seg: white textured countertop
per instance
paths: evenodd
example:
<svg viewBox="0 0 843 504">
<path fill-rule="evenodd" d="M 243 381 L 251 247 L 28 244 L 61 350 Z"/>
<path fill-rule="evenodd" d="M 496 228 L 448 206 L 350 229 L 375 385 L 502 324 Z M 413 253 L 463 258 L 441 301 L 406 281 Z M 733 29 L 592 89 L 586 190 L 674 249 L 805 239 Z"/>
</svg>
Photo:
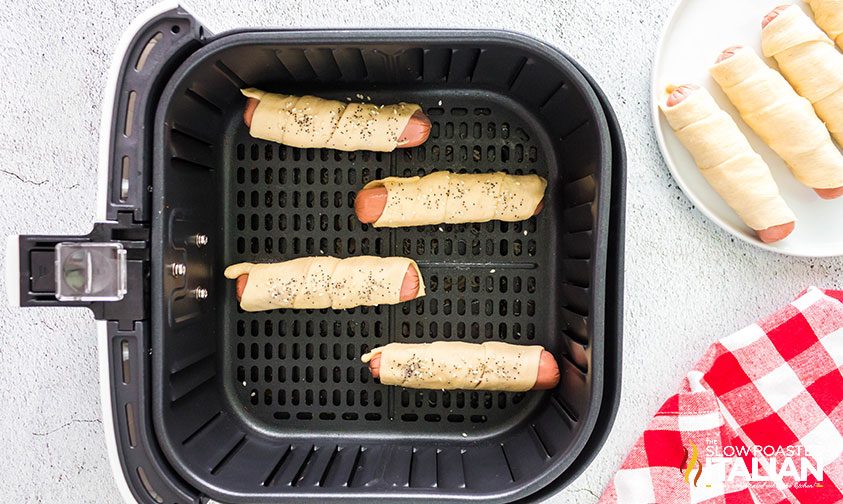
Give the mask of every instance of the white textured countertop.
<svg viewBox="0 0 843 504">
<path fill-rule="evenodd" d="M 246 26 L 311 27 L 456 27 L 499 28 L 525 32 L 557 46 L 582 63 L 607 93 L 624 129 L 629 158 L 623 393 L 613 432 L 589 469 L 550 502 L 594 502 L 651 416 L 711 341 L 781 306 L 806 285 L 843 288 L 843 258 L 819 260 L 796 259 L 764 252 L 731 238 L 696 211 L 673 182 L 659 154 L 651 128 L 648 104 L 649 72 L 658 37 L 673 0 L 568 0 L 501 2 L 460 1 L 377 1 L 369 8 L 353 2 L 223 0 L 189 5 L 214 33 Z M 13 3 L 7 0 L 0 5 L 0 65 L 3 89 L 0 100 L 0 233 L 81 234 L 88 232 L 94 219 L 97 142 L 101 100 L 110 57 L 124 27 L 151 3 L 90 2 L 86 0 L 37 0 Z M 8 502 L 119 502 L 119 496 L 111 479 L 100 416 L 95 327 L 87 310 L 10 309 L 3 303 L 0 315 L 0 495 Z"/>
</svg>

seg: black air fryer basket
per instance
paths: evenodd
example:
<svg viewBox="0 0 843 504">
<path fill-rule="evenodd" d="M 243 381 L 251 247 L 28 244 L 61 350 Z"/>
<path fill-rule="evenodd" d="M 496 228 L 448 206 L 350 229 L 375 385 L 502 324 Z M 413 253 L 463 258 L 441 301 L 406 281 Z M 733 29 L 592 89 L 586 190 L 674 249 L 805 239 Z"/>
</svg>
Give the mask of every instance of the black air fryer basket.
<svg viewBox="0 0 843 504">
<path fill-rule="evenodd" d="M 619 127 L 605 97 L 584 71 L 557 50 L 526 36 L 503 32 L 459 30 L 246 30 L 211 36 L 189 14 L 178 8 L 155 15 L 138 29 L 121 63 L 103 160 L 107 173 L 106 219 L 89 236 L 21 236 L 12 245 L 20 257 L 19 301 L 26 306 L 89 306 L 102 321 L 101 348 L 108 441 L 119 464 L 118 484 L 140 502 L 291 502 L 328 500 L 503 501 L 534 500 L 559 490 L 583 470 L 604 441 L 616 412 L 620 377 L 625 156 Z M 249 314 L 237 308 L 233 285 L 221 276 L 225 265 L 242 261 L 260 262 L 323 254 L 343 257 L 363 254 L 411 256 L 421 268 L 429 295 L 401 305 L 343 310 L 280 310 Z M 442 171 L 536 173 L 549 180 L 544 212 L 526 222 L 377 229 L 359 223 L 353 215 L 354 192 L 372 179 Z M 382 153 L 291 148 L 251 138 L 242 120 L 244 86 L 340 99 L 361 96 L 376 103 L 419 102 L 433 123 L 430 139 L 419 147 Z M 381 386 L 359 360 L 368 349 L 391 342 L 435 341 L 539 343 L 556 355 L 563 375 L 557 389 L 548 392 L 420 391 Z"/>
</svg>

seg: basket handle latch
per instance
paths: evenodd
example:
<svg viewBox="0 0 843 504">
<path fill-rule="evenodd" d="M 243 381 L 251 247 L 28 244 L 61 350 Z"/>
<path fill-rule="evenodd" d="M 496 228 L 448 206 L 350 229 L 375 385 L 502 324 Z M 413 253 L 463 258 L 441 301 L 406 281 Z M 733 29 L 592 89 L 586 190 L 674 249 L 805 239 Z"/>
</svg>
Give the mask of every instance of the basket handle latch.
<svg viewBox="0 0 843 504">
<path fill-rule="evenodd" d="M 37 306 L 83 306 L 92 309 L 97 319 L 116 320 L 128 324 L 146 318 L 147 304 L 143 297 L 149 253 L 148 249 L 149 229 L 132 222 L 130 213 L 121 213 L 119 222 L 97 223 L 89 234 L 84 236 L 61 236 L 17 235 L 9 236 L 5 261 L 7 296 L 11 304 L 22 307 Z"/>
<path fill-rule="evenodd" d="M 92 242 L 61 242 L 55 245 L 53 259 L 55 298 L 60 301 L 121 301 L 126 293 L 126 251 L 120 242 Z M 49 270 L 49 264 L 33 264 L 33 270 L 41 272 Z M 39 261 L 48 260 L 47 255 L 41 252 Z M 45 278 L 44 283 L 49 282 Z"/>
</svg>

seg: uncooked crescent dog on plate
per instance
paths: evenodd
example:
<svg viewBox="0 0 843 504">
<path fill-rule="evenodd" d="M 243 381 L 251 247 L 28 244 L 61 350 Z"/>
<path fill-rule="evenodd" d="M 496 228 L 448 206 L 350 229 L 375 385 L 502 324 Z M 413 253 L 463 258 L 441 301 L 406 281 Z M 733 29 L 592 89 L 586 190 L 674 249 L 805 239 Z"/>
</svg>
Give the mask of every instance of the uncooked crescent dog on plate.
<svg viewBox="0 0 843 504">
<path fill-rule="evenodd" d="M 372 223 L 374 227 L 399 227 L 446 223 L 451 224 L 478 222 L 497 220 L 514 222 L 527 219 L 537 213 L 541 208 L 547 181 L 538 175 L 511 175 L 501 172 L 478 174 L 459 174 L 446 171 L 438 171 L 422 177 L 390 177 L 370 182 L 359 192 L 355 201 L 355 211 L 361 222 Z"/>
<path fill-rule="evenodd" d="M 248 98 L 244 113 L 244 121 L 250 128 L 250 136 L 302 148 L 331 148 L 346 151 L 364 150 L 389 152 L 399 147 L 411 147 L 419 145 L 427 139 L 431 124 L 418 104 L 402 103 L 380 106 L 370 103 L 348 103 L 311 96 L 298 96 L 270 93 L 253 88 L 240 90 Z"/>
<path fill-rule="evenodd" d="M 412 344 L 402 343 L 390 343 L 384 346 L 375 348 L 362 356 L 361 360 L 369 365 L 372 375 L 386 385 L 396 385 L 408 388 L 451 390 L 459 389 L 519 392 L 523 391 L 550 389 L 558 384 L 560 377 L 558 365 L 552 355 L 537 345 L 516 345 L 500 342 L 485 342 L 481 344 L 451 341 Z"/>
<path fill-rule="evenodd" d="M 805 97 L 812 103 L 817 114 L 825 123 L 837 143 L 843 146 L 843 55 L 835 48 L 833 43 L 812 21 L 799 7 L 792 5 L 780 7 L 768 14 L 763 23 L 762 36 L 762 47 L 764 56 L 773 57 L 778 64 L 780 71 L 800 95 Z"/>
<path fill-rule="evenodd" d="M 843 50 L 843 0 L 806 0 L 812 10 L 816 24 L 820 26 L 828 35 L 833 40 L 835 40 L 838 46 Z"/>
<path fill-rule="evenodd" d="M 730 115 L 719 108 L 708 91 L 694 84 L 676 87 L 660 107 L 677 137 L 692 155 L 705 178 L 715 190 L 749 227 L 753 229 L 761 240 L 767 243 L 781 240 L 791 233 L 795 225 L 795 215 L 783 199 L 766 163 L 753 149 Z"/>
<path fill-rule="evenodd" d="M 238 280 L 237 290 L 241 308 L 249 312 L 286 308 L 293 309 L 320 309 L 324 308 L 343 309 L 361 306 L 374 306 L 384 304 L 394 304 L 426 295 L 423 281 L 416 262 L 405 257 L 388 257 L 360 256 L 343 259 L 325 256 L 299 258 L 283 262 L 267 264 L 239 263 L 226 268 L 224 277 Z"/>
<path fill-rule="evenodd" d="M 810 102 L 797 94 L 780 74 L 766 65 L 752 48 L 735 47 L 725 50 L 710 71 L 715 80 L 738 110 L 746 123 L 788 164 L 796 178 L 803 184 L 816 190 L 820 196 L 828 199 L 843 196 L 843 156 L 834 144 L 824 124 L 817 116 Z"/>
</svg>

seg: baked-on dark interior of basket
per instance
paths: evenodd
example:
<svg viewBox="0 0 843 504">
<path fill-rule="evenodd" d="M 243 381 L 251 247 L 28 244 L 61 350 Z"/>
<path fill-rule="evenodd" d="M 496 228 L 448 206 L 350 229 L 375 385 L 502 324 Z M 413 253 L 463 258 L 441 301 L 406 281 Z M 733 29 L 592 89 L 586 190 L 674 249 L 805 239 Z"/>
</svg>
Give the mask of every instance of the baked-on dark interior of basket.
<svg viewBox="0 0 843 504">
<path fill-rule="evenodd" d="M 221 501 L 250 501 L 330 497 L 450 499 L 470 496 L 506 500 L 528 495 L 558 476 L 580 452 L 600 406 L 604 232 L 608 186 L 601 173 L 609 163 L 609 139 L 600 105 L 580 74 L 559 55 L 522 37 L 493 35 L 474 41 L 470 31 L 437 37 L 423 33 L 397 34 L 363 32 L 345 36 L 313 32 L 291 38 L 279 32 L 226 35 L 195 54 L 179 69 L 164 93 L 158 111 L 155 187 L 156 222 L 153 276 L 154 402 L 157 435 L 174 467 L 192 484 Z M 233 285 L 220 274 L 227 264 L 243 261 L 264 262 L 321 254 L 343 257 L 360 254 L 409 256 L 420 263 L 428 296 L 402 305 L 344 310 L 293 310 L 246 314 L 237 308 Z M 370 180 L 392 175 L 416 175 L 444 169 L 468 172 L 538 173 L 549 180 L 544 212 L 526 222 L 431 226 L 389 230 L 359 224 L 352 211 L 355 192 Z M 387 153 L 295 149 L 251 138 L 242 122 L 242 86 L 343 99 L 419 102 L 433 123 L 430 139 L 420 147 Z M 417 391 L 381 386 L 358 359 L 369 348 L 393 341 L 422 342 L 435 340 L 480 342 L 490 340 L 543 345 L 558 357 L 563 379 L 555 391 L 520 393 Z M 198 226 L 207 230 L 210 244 L 200 249 L 190 246 L 186 237 Z M 165 266 L 186 261 L 188 276 L 174 279 Z M 200 285 L 210 290 L 207 299 L 198 300 L 189 292 Z"/>
</svg>

